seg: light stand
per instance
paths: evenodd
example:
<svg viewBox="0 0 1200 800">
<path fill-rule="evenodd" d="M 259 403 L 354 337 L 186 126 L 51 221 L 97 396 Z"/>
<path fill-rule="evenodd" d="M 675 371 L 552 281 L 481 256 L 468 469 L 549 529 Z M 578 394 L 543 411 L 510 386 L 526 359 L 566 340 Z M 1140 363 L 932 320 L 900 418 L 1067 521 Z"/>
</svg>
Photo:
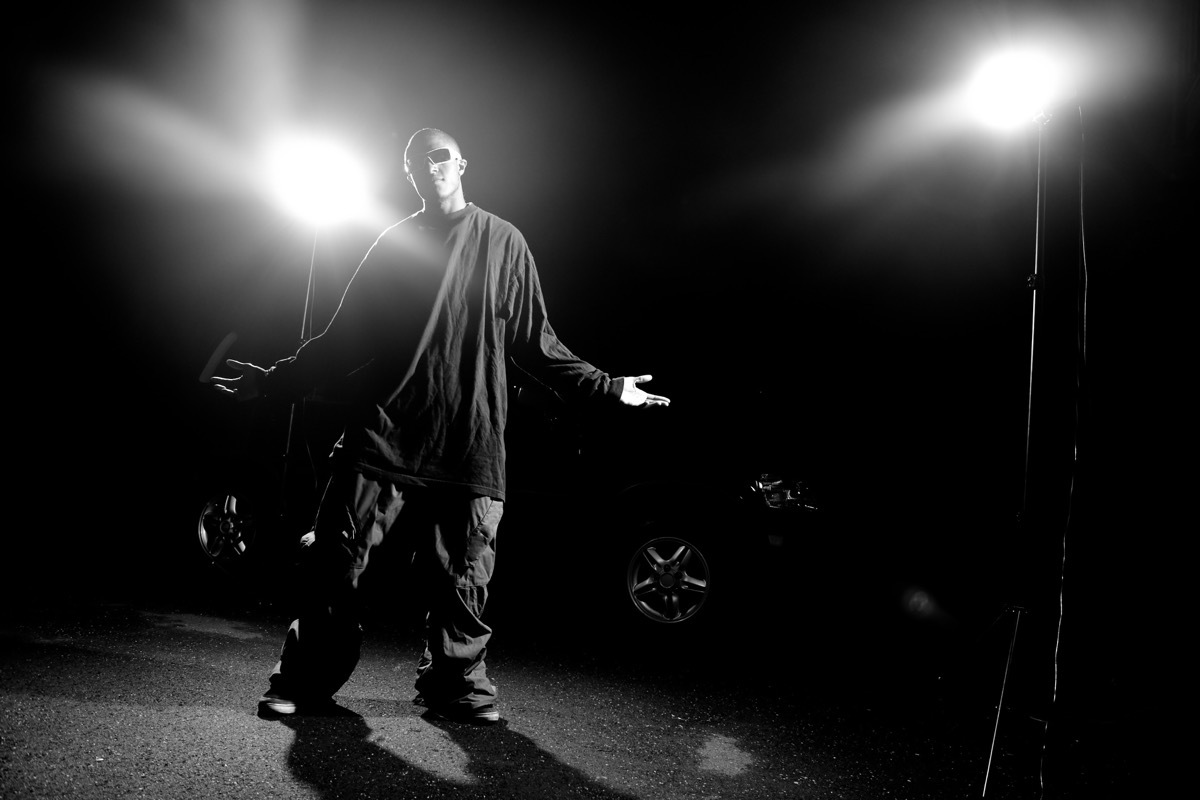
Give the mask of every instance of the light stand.
<svg viewBox="0 0 1200 800">
<path fill-rule="evenodd" d="M 1021 505 L 1018 517 L 1019 526 L 1023 527 L 1027 520 L 1029 496 L 1030 455 L 1031 451 L 1035 350 L 1037 322 L 1038 290 L 1042 282 L 1041 270 L 1044 265 L 1046 200 L 1046 127 L 1052 117 L 1048 111 L 1042 111 L 1034 120 L 1038 126 L 1038 143 L 1034 258 L 1032 273 L 1026 277 L 1026 284 L 1032 293 L 1031 310 L 1029 364 L 1023 484 Z M 1026 608 L 1010 605 L 1004 610 L 1015 614 L 1014 622 L 1003 673 L 981 796 L 986 798 L 1013 658 L 1022 616 Z"/>
<path fill-rule="evenodd" d="M 315 258 L 318 234 L 322 226 L 356 217 L 365 218 L 373 206 L 369 199 L 364 169 L 350 154 L 334 142 L 319 136 L 294 133 L 278 136 L 264 153 L 262 184 L 282 207 L 313 226 L 312 246 L 300 337 L 300 348 L 312 340 L 315 291 Z M 240 562 L 255 534 L 253 518 L 245 509 L 256 505 L 239 503 L 240 495 L 231 494 L 223 486 L 223 493 L 209 500 L 201 512 L 198 534 L 201 546 L 213 562 L 225 565 Z M 297 437 L 298 411 L 302 414 L 307 398 L 302 398 L 290 405 L 280 468 L 267 470 L 278 483 L 270 486 L 253 482 L 253 495 L 256 500 L 267 500 L 266 494 L 278 492 L 277 512 L 280 522 L 287 516 L 293 442 Z M 213 354 L 200 377 L 202 383 L 208 383 L 236 336 L 230 333 Z M 256 555 L 258 547 L 252 547 L 249 552 Z"/>
</svg>

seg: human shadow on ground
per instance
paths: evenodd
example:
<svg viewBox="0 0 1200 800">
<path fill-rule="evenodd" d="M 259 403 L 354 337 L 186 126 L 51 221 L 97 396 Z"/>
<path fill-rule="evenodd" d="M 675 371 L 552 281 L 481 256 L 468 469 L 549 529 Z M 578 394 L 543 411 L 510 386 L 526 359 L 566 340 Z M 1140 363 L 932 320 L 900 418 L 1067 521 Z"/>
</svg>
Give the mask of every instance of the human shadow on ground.
<svg viewBox="0 0 1200 800">
<path fill-rule="evenodd" d="M 437 747 L 439 736 L 414 751 L 414 760 L 405 759 L 381 744 L 386 736 L 374 730 L 363 716 L 340 706 L 324 714 L 280 719 L 296 736 L 288 751 L 287 764 L 293 775 L 319 792 L 321 797 L 396 798 L 517 798 L 532 800 L 583 797 L 605 800 L 636 800 L 636 796 L 615 790 L 568 765 L 524 735 L 509 728 L 506 721 L 485 726 L 440 721 L 428 716 L 410 718 L 411 726 L 424 725 L 439 728 L 449 740 L 442 749 Z M 463 779 L 456 780 L 417 762 L 423 753 L 451 766 Z"/>
</svg>

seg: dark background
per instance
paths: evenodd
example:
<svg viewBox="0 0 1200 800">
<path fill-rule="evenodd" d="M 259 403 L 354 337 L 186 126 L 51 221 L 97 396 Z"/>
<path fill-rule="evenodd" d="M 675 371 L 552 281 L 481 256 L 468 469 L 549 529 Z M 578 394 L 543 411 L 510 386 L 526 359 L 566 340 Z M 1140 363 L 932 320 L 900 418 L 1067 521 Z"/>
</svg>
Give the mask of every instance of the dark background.
<svg viewBox="0 0 1200 800">
<path fill-rule="evenodd" d="M 223 336 L 238 334 L 229 356 L 265 364 L 291 353 L 298 342 L 310 256 L 316 268 L 315 326 L 320 330 L 378 227 L 329 229 L 317 238 L 240 183 L 254 139 L 273 123 L 314 124 L 339 131 L 369 159 L 398 218 L 417 208 L 396 170 L 408 134 L 427 124 L 455 133 L 468 159 L 466 197 L 520 226 L 534 248 L 556 331 L 579 355 L 616 374 L 653 373 L 651 389 L 674 399 L 668 413 L 631 422 L 618 446 L 675 471 L 674 452 L 700 477 L 748 442 L 797 464 L 867 525 L 852 531 L 863 563 L 903 556 L 917 579 L 956 588 L 981 609 L 1019 602 L 1035 608 L 1049 637 L 1063 601 L 1063 689 L 1098 705 L 1119 696 L 1158 706 L 1176 685 L 1191 437 L 1187 314 L 1195 252 L 1197 9 L 1187 1 L 845 3 L 828 10 L 647 4 L 536 12 L 516 4 L 348 3 L 126 3 L 27 15 L 18 28 L 10 229 L 17 234 L 9 264 L 11 473 L 22 522 L 10 528 L 9 586 L 45 597 L 170 580 L 192 538 L 196 506 L 214 453 L 234 452 L 256 434 L 196 379 Z M 1085 51 L 1090 71 L 1046 130 L 1046 205 L 1029 482 L 1024 473 L 1038 154 L 1037 126 L 1003 137 L 968 127 L 943 108 L 908 112 L 961 79 L 986 49 L 1049 28 L 1062 51 Z M 1034 648 L 1051 664 L 1049 639 Z"/>
</svg>

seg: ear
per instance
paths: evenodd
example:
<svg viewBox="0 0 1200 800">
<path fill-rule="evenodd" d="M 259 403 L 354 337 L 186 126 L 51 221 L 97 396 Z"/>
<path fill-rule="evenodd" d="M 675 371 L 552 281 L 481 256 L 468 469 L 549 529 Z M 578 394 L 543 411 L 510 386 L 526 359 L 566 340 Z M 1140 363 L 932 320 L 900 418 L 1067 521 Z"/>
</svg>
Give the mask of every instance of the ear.
<svg viewBox="0 0 1200 800">
<path fill-rule="evenodd" d="M 464 173 L 468 163 L 466 159 L 459 157 L 459 174 L 461 175 Z"/>
</svg>

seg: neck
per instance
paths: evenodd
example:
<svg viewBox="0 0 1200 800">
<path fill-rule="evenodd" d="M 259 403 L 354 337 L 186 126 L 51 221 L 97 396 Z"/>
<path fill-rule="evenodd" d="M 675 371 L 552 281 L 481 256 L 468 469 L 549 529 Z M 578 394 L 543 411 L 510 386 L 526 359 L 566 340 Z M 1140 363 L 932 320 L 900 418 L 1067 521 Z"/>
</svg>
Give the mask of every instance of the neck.
<svg viewBox="0 0 1200 800">
<path fill-rule="evenodd" d="M 446 216 L 462 210 L 466 208 L 467 204 L 461 192 L 447 198 L 438 200 L 437 204 L 424 203 L 423 207 L 426 212 L 435 215 Z"/>
</svg>

